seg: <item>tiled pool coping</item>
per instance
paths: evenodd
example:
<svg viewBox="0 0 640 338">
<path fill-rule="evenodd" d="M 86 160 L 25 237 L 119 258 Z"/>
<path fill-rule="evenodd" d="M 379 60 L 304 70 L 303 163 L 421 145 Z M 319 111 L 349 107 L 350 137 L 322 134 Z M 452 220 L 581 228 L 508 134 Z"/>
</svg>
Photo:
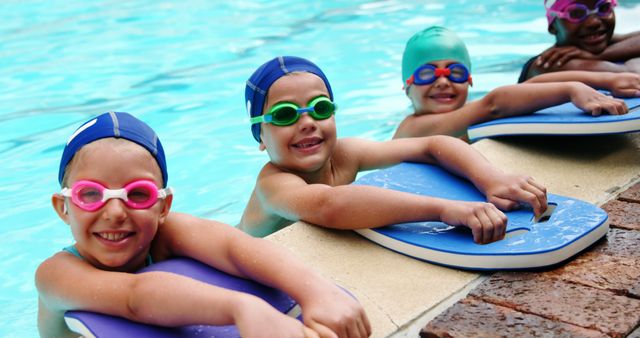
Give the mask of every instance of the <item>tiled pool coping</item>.
<svg viewBox="0 0 640 338">
<path fill-rule="evenodd" d="M 640 182 L 636 184 L 602 206 L 609 213 L 611 228 L 606 238 L 565 265 L 549 271 L 525 273 L 496 273 L 475 288 L 463 299 L 457 302 L 426 325 L 421 332 L 420 337 L 508 337 L 543 336 L 600 337 L 604 336 L 625 337 L 631 334 L 639 336 L 640 314 Z"/>
</svg>

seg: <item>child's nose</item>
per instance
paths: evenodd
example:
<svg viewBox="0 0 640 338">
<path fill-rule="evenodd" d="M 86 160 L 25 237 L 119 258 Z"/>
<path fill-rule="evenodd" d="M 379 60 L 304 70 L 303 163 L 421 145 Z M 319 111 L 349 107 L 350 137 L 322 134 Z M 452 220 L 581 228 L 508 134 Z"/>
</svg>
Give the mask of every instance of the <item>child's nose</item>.
<svg viewBox="0 0 640 338">
<path fill-rule="evenodd" d="M 445 76 L 439 76 L 438 78 L 437 76 L 435 83 L 434 81 L 434 86 L 439 87 L 445 87 L 450 85 L 450 80 Z"/>
<path fill-rule="evenodd" d="M 112 198 L 107 200 L 105 204 L 102 208 L 103 218 L 106 220 L 117 221 L 121 221 L 127 217 L 126 208 L 124 201 L 118 198 Z"/>
<path fill-rule="evenodd" d="M 298 122 L 297 123 L 301 131 L 314 131 L 317 127 L 317 121 L 311 117 L 308 113 L 302 113 L 300 117 Z"/>
</svg>

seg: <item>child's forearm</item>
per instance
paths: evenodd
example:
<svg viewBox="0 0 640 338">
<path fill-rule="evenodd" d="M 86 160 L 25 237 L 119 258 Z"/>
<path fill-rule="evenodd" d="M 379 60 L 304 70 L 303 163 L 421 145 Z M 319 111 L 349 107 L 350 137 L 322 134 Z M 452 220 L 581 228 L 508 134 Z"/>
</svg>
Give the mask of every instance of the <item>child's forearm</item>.
<svg viewBox="0 0 640 338">
<path fill-rule="evenodd" d="M 604 60 L 615 62 L 623 62 L 633 58 L 637 58 L 640 57 L 640 34 L 631 34 L 626 36 L 618 41 L 609 46 L 599 55 L 599 59 Z"/>
<path fill-rule="evenodd" d="M 615 73 L 601 72 L 593 72 L 576 70 L 574 71 L 568 71 L 554 72 L 542 74 L 529 79 L 525 83 L 542 83 L 555 82 L 576 81 L 584 83 L 592 87 L 605 89 L 608 85 L 608 78 Z"/>
<path fill-rule="evenodd" d="M 301 302 L 309 296 L 314 294 L 309 292 L 318 286 L 331 287 L 331 283 L 314 270 L 304 264 L 291 253 L 267 240 L 242 234 L 234 241 L 234 245 L 229 248 L 229 258 L 238 270 L 248 278 L 284 291 L 298 301 Z"/>
<path fill-rule="evenodd" d="M 343 185 L 345 186 L 326 187 L 326 191 L 321 193 L 324 197 L 317 198 L 321 203 L 315 207 L 315 211 L 301 215 L 301 219 L 307 222 L 331 228 L 344 229 L 374 228 L 396 223 L 415 221 L 439 220 L 443 209 L 446 204 L 445 200 L 369 186 L 353 185 Z"/>
<path fill-rule="evenodd" d="M 571 100 L 572 94 L 581 83 L 575 82 L 553 82 L 551 83 L 525 83 L 500 87 L 489 93 L 483 100 L 487 101 L 487 108 L 495 118 L 531 113 L 541 109 L 567 102 Z"/>
<path fill-rule="evenodd" d="M 173 274 L 160 272 L 150 272 L 136 275 L 135 280 L 128 291 L 130 296 L 128 297 L 127 312 L 120 315 L 131 320 L 150 324 L 168 326 L 178 326 L 194 324 L 224 325 L 233 324 L 239 311 L 251 301 L 245 294 L 216 287 L 188 278 Z"/>
</svg>

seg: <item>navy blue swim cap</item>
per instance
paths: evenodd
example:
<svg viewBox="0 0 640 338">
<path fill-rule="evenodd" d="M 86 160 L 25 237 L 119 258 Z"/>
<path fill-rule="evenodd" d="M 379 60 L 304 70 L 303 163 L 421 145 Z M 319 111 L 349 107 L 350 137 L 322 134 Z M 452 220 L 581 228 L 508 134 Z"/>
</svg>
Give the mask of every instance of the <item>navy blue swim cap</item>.
<svg viewBox="0 0 640 338">
<path fill-rule="evenodd" d="M 142 146 L 150 152 L 156 160 L 162 173 L 163 183 L 163 187 L 167 186 L 168 175 L 164 151 L 160 141 L 154 131 L 145 123 L 130 114 L 121 112 L 107 112 L 85 123 L 76 130 L 68 140 L 63 152 L 59 168 L 59 183 L 62 184 L 65 170 L 66 167 L 73 157 L 83 146 L 99 139 L 112 137 L 126 139 Z"/>
<path fill-rule="evenodd" d="M 254 72 L 246 83 L 245 94 L 245 99 L 247 111 L 251 117 L 259 116 L 263 114 L 263 109 L 270 86 L 277 80 L 288 73 L 297 72 L 308 72 L 316 75 L 322 79 L 328 91 L 329 97 L 333 102 L 333 94 L 328 80 L 320 68 L 313 63 L 303 58 L 292 56 L 279 56 L 263 64 Z M 260 143 L 260 138 L 261 124 L 257 123 L 250 126 L 254 138 Z"/>
</svg>

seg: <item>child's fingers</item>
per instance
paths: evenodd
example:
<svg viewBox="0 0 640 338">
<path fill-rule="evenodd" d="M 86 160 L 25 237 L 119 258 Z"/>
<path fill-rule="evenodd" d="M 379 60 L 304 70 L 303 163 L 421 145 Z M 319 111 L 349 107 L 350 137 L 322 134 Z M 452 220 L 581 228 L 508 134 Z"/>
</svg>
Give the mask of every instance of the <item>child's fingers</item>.
<svg viewBox="0 0 640 338">
<path fill-rule="evenodd" d="M 339 337 L 336 333 L 326 326 L 314 321 L 312 323 L 308 324 L 310 329 L 318 336 L 315 337 L 330 338 L 337 338 Z M 346 332 L 344 332 L 342 336 L 346 336 Z"/>
<path fill-rule="evenodd" d="M 612 115 L 620 115 L 625 114 L 628 112 L 628 108 L 624 102 L 624 101 L 616 99 L 609 99 L 601 107 Z"/>
<path fill-rule="evenodd" d="M 363 334 L 363 337 L 368 337 L 372 334 L 372 330 L 370 322 L 364 310 L 362 310 L 361 313 L 361 318 L 358 322 L 360 329 L 361 334 Z"/>
<path fill-rule="evenodd" d="M 479 220 L 482 231 L 482 240 L 481 244 L 485 244 L 493 241 L 495 229 L 495 227 L 491 219 L 488 215 L 486 209 L 484 209 L 479 211 L 476 216 Z"/>
<path fill-rule="evenodd" d="M 305 338 L 320 338 L 319 334 L 315 331 L 306 326 L 304 326 L 303 329 Z"/>
<path fill-rule="evenodd" d="M 474 217 L 468 222 L 467 227 L 471 229 L 473 237 L 475 242 L 479 244 L 483 244 L 484 242 L 483 238 L 484 234 L 483 231 L 482 226 L 478 219 Z"/>
<path fill-rule="evenodd" d="M 527 179 L 527 183 L 532 186 L 537 190 L 541 193 L 540 194 L 544 195 L 545 201 L 546 199 L 546 194 L 547 192 L 546 187 L 539 183 L 532 177 L 528 177 Z"/>
<path fill-rule="evenodd" d="M 600 116 L 602 111 L 602 107 L 598 105 L 595 105 L 594 107 L 590 109 L 591 115 L 594 116 Z"/>
<path fill-rule="evenodd" d="M 566 53 L 565 53 L 559 57 L 556 63 L 557 66 L 560 66 L 566 63 L 572 59 L 578 56 L 580 52 L 577 50 L 572 50 Z"/>
<path fill-rule="evenodd" d="M 502 210 L 508 211 L 514 209 L 519 206 L 518 202 L 513 200 L 500 197 L 496 196 L 492 196 L 489 200 L 489 202 L 493 204 L 498 208 Z"/>
<path fill-rule="evenodd" d="M 507 218 L 505 214 L 495 208 L 490 208 L 487 213 L 492 222 L 494 226 L 493 236 L 492 241 L 497 241 L 503 239 L 505 234 L 507 222 Z"/>
<path fill-rule="evenodd" d="M 546 210 L 548 204 L 547 199 L 546 189 L 544 187 L 540 187 L 529 182 L 528 181 L 528 185 L 523 188 L 532 194 L 536 197 L 537 203 L 531 205 L 536 215 L 541 214 Z"/>
<path fill-rule="evenodd" d="M 346 337 L 353 338 L 357 338 L 364 337 L 362 338 L 368 337 L 366 330 L 364 327 L 363 323 L 359 320 L 357 321 L 356 321 L 355 325 L 350 325 L 348 328 L 348 336 Z"/>
</svg>

